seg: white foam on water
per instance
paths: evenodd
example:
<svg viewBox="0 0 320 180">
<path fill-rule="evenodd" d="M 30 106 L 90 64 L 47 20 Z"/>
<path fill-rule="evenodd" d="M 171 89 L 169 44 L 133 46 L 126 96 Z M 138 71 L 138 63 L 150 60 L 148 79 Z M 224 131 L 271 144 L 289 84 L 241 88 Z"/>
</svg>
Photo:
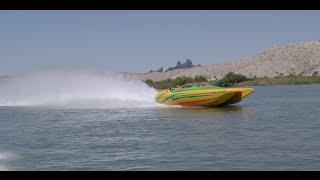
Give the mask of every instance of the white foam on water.
<svg viewBox="0 0 320 180">
<path fill-rule="evenodd" d="M 9 169 L 5 166 L 0 164 L 0 171 L 9 171 Z"/>
<path fill-rule="evenodd" d="M 0 171 L 7 171 L 11 170 L 5 165 L 6 162 L 18 159 L 19 157 L 19 156 L 13 153 L 9 152 L 0 152 Z"/>
<path fill-rule="evenodd" d="M 77 70 L 58 70 L 54 71 L 38 72 L 19 77 L 8 78 L 7 80 L 0 82 L 0 106 L 54 106 L 77 107 L 84 107 L 89 108 L 93 107 L 114 108 L 121 108 L 154 107 L 158 106 L 154 99 L 154 97 L 157 92 L 156 90 L 150 87 L 142 81 L 121 73 Z"/>
<path fill-rule="evenodd" d="M 6 152 L 0 152 L 0 161 L 9 160 L 15 159 L 17 157 L 14 153 Z"/>
</svg>

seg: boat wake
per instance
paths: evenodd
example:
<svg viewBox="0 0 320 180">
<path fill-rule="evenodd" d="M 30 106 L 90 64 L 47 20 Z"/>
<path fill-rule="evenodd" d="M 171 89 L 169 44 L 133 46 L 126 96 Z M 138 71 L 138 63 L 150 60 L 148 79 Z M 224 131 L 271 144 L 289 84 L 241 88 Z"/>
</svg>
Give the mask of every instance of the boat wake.
<svg viewBox="0 0 320 180">
<path fill-rule="evenodd" d="M 143 81 L 135 79 L 130 76 L 124 74 L 111 72 L 81 71 L 60 70 L 58 71 L 53 71 L 41 72 L 30 74 L 20 77 L 14 77 L 0 82 L 0 106 L 60 106 L 76 108 L 121 108 L 154 107 L 158 106 L 155 101 L 154 97 L 157 91 L 146 84 Z"/>
<path fill-rule="evenodd" d="M 10 171 L 10 170 L 5 164 L 6 162 L 15 160 L 19 159 L 19 155 L 18 157 L 16 154 L 8 152 L 0 152 L 0 171 Z"/>
</svg>

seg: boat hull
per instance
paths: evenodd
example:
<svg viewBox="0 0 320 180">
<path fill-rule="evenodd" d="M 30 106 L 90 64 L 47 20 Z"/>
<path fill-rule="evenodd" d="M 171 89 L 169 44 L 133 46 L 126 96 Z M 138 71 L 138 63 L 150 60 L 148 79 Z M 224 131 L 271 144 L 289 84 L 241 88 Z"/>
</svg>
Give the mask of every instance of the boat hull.
<svg viewBox="0 0 320 180">
<path fill-rule="evenodd" d="M 221 104 L 219 105 L 229 105 L 237 103 L 244 100 L 245 99 L 249 96 L 254 92 L 254 89 L 252 88 L 226 88 L 225 90 L 227 91 L 236 92 L 235 95 L 228 100 Z"/>
<path fill-rule="evenodd" d="M 168 90 L 163 91 L 159 92 L 156 96 L 156 102 L 163 104 L 169 105 L 190 106 L 201 106 L 205 107 L 220 106 L 228 105 L 237 103 L 243 100 L 251 94 L 255 90 L 251 88 L 226 88 L 216 87 L 212 87 L 200 88 L 189 88 L 173 90 L 172 91 Z"/>
</svg>

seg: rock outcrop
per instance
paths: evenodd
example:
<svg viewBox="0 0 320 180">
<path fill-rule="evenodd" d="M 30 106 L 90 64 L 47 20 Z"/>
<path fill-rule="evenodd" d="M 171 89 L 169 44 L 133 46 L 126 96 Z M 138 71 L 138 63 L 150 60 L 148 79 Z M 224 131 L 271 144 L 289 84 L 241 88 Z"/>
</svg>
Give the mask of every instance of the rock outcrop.
<svg viewBox="0 0 320 180">
<path fill-rule="evenodd" d="M 175 78 L 179 76 L 184 76 L 193 77 L 197 75 L 201 75 L 206 77 L 211 80 L 219 79 L 229 72 L 239 73 L 247 76 L 248 77 L 265 77 L 284 76 L 292 74 L 298 75 L 299 74 L 307 76 L 318 75 L 320 72 L 320 40 L 317 40 L 299 44 L 281 45 L 275 46 L 249 58 L 237 60 L 221 64 L 206 65 L 200 66 L 193 66 L 190 68 L 174 68 L 164 72 L 138 73 L 133 74 L 138 78 L 143 80 L 150 79 L 156 81 L 164 80 L 170 78 Z M 182 64 L 178 62 L 176 67 L 186 66 L 190 67 L 189 60 L 188 63 L 184 63 Z"/>
<path fill-rule="evenodd" d="M 163 72 L 163 67 L 162 67 L 157 70 L 155 71 L 151 70 L 147 73 L 156 72 Z"/>
<path fill-rule="evenodd" d="M 178 61 L 176 66 L 174 67 L 170 67 L 165 70 L 165 72 L 171 71 L 177 69 L 185 69 L 194 67 L 194 65 L 193 65 L 191 60 L 189 59 L 185 59 L 187 60 L 183 63 L 182 63 L 179 61 Z"/>
</svg>

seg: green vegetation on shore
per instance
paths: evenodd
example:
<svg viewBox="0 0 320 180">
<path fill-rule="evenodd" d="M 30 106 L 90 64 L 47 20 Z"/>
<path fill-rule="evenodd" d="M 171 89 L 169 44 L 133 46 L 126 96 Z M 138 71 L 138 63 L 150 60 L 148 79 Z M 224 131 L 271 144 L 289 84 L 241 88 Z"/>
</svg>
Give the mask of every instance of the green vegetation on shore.
<svg viewBox="0 0 320 180">
<path fill-rule="evenodd" d="M 210 84 L 215 86 L 228 87 L 234 86 L 235 84 L 239 83 L 250 80 L 245 76 L 240 74 L 236 74 L 232 72 L 230 72 L 226 74 L 222 79 L 213 81 L 210 81 Z"/>
<path fill-rule="evenodd" d="M 311 76 L 294 75 L 284 76 L 280 76 L 269 78 L 270 77 L 250 78 L 240 74 L 236 74 L 232 72 L 228 72 L 221 80 L 208 81 L 205 77 L 201 76 L 197 76 L 193 78 L 184 76 L 173 79 L 169 79 L 161 81 L 155 82 L 149 79 L 145 81 L 148 85 L 157 89 L 166 89 L 172 87 L 176 87 L 177 85 L 181 86 L 187 83 L 191 83 L 195 85 L 195 86 L 199 86 L 201 82 L 208 82 L 209 84 L 214 86 L 229 87 L 236 86 L 234 87 L 245 86 L 258 86 L 281 85 L 286 85 L 309 84 L 320 84 L 320 76 L 315 76 L 317 75 Z"/>
<path fill-rule="evenodd" d="M 280 85 L 289 85 L 308 84 L 320 84 L 320 76 L 310 76 L 294 75 L 290 75 L 288 76 L 279 76 L 271 78 L 266 77 L 258 78 L 253 78 L 243 82 L 235 84 L 235 86 L 261 86 Z"/>
<path fill-rule="evenodd" d="M 152 87 L 156 88 L 157 89 L 166 89 L 172 87 L 176 87 L 177 85 L 181 86 L 188 83 L 192 83 L 194 84 L 196 83 L 207 82 L 207 79 L 205 77 L 201 76 L 195 76 L 194 78 L 183 76 L 182 77 L 178 77 L 174 79 L 169 79 L 155 82 L 149 79 L 145 81 L 145 83 Z"/>
</svg>

